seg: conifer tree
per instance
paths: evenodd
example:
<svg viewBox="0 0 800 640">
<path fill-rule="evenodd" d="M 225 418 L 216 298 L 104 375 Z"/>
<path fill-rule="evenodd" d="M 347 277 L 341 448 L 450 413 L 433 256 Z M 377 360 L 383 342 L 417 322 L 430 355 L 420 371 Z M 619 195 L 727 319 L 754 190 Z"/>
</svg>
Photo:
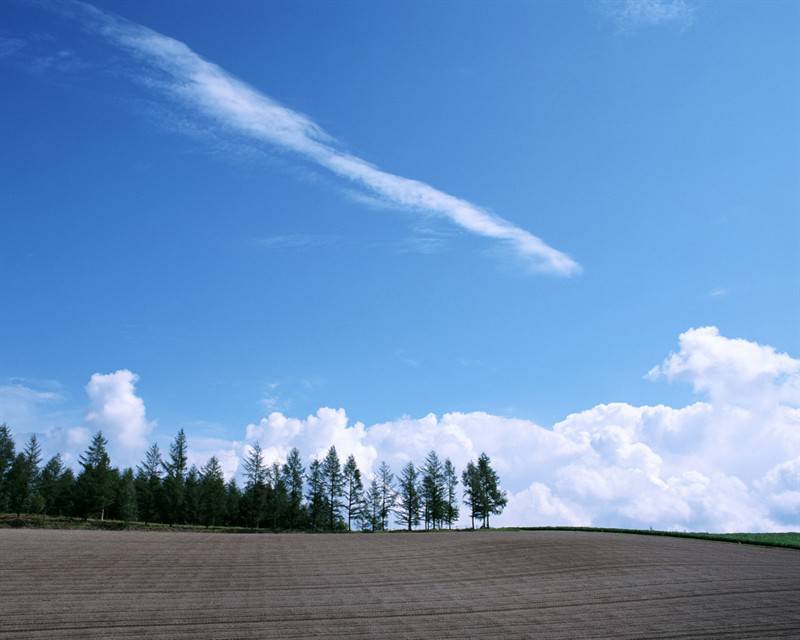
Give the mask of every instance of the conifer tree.
<svg viewBox="0 0 800 640">
<path fill-rule="evenodd" d="M 507 503 L 507 498 L 505 493 L 499 486 L 499 479 L 497 474 L 491 466 L 490 458 L 484 453 L 481 453 L 478 460 L 477 467 L 477 473 L 479 485 L 479 494 L 482 502 L 480 510 L 483 518 L 483 526 L 487 528 L 490 526 L 490 516 L 500 514 L 503 510 Z"/>
<path fill-rule="evenodd" d="M 328 528 L 332 530 L 336 529 L 340 519 L 341 502 L 344 488 L 344 479 L 338 455 L 336 451 L 335 446 L 331 446 L 326 456 L 322 465 L 322 472 L 328 511 Z"/>
<path fill-rule="evenodd" d="M 354 456 L 351 454 L 348 458 L 343 468 L 344 484 L 344 505 L 347 521 L 347 530 L 352 531 L 352 523 L 360 520 L 363 507 L 363 481 Z"/>
<path fill-rule="evenodd" d="M 445 492 L 443 470 L 441 462 L 435 451 L 431 450 L 426 458 L 422 471 L 422 495 L 426 527 L 436 528 L 441 525 L 444 514 L 444 496 Z"/>
<path fill-rule="evenodd" d="M 302 507 L 304 474 L 305 472 L 300 454 L 297 448 L 293 448 L 290 452 L 285 463 L 282 468 L 281 472 L 287 493 L 287 505 L 286 520 L 289 528 L 298 528 L 302 523 L 302 517 L 303 511 Z"/>
<path fill-rule="evenodd" d="M 226 489 L 222 467 L 216 457 L 212 456 L 201 471 L 199 504 L 200 522 L 206 526 L 215 526 L 221 523 L 224 519 L 226 507 Z"/>
<path fill-rule="evenodd" d="M 233 477 L 225 486 L 225 523 L 230 526 L 234 526 L 240 524 L 241 503 L 241 492 L 234 479 Z"/>
<path fill-rule="evenodd" d="M 138 519 L 137 499 L 133 470 L 129 468 L 122 473 L 118 486 L 117 501 L 117 517 L 126 522 L 134 521 Z"/>
<path fill-rule="evenodd" d="M 30 467 L 27 459 L 24 453 L 20 452 L 15 457 L 7 474 L 6 480 L 8 495 L 8 506 L 10 511 L 18 516 L 27 511 L 30 501 L 30 492 L 32 484 Z"/>
<path fill-rule="evenodd" d="M 365 495 L 363 527 L 371 532 L 375 532 L 381 530 L 382 526 L 381 507 L 382 509 L 382 493 L 377 478 L 373 478 Z"/>
<path fill-rule="evenodd" d="M 64 477 L 67 471 L 62 462 L 60 454 L 56 454 L 43 467 L 39 477 L 39 492 L 44 502 L 44 513 L 50 515 L 66 515 L 66 511 L 69 501 L 68 493 L 71 489 L 72 474 L 70 470 L 68 479 Z"/>
<path fill-rule="evenodd" d="M 463 472 L 462 477 L 464 503 L 470 508 L 471 526 L 474 531 L 475 527 L 475 519 L 482 519 L 481 505 L 484 503 L 481 497 L 481 488 L 477 469 L 474 462 L 470 461 Z"/>
<path fill-rule="evenodd" d="M 146 523 L 158 521 L 163 510 L 163 489 L 161 479 L 163 463 L 158 445 L 154 442 L 146 452 L 145 458 L 138 468 L 135 482 L 139 517 Z"/>
<path fill-rule="evenodd" d="M 251 448 L 243 466 L 245 474 L 245 487 L 243 499 L 248 521 L 252 527 L 258 528 L 266 514 L 268 494 L 267 487 L 268 474 L 260 444 L 256 442 Z"/>
<path fill-rule="evenodd" d="M 15 447 L 10 428 L 4 423 L 0 425 L 0 513 L 8 511 L 10 498 L 9 491 L 8 478 L 15 456 Z"/>
<path fill-rule="evenodd" d="M 309 522 L 310 527 L 315 530 L 320 528 L 324 528 L 327 514 L 327 502 L 325 484 L 323 474 L 322 465 L 319 460 L 314 459 L 309 466 L 308 481 L 308 493 L 307 498 L 308 502 Z"/>
<path fill-rule="evenodd" d="M 381 464 L 378 471 L 378 483 L 381 495 L 381 508 L 380 513 L 382 530 L 387 530 L 389 525 L 389 517 L 393 510 L 396 502 L 397 496 L 394 485 L 394 476 L 385 460 Z"/>
<path fill-rule="evenodd" d="M 272 528 L 275 530 L 285 528 L 288 509 L 288 491 L 283 476 L 280 464 L 277 461 L 273 463 L 270 474 L 271 482 L 271 487 L 270 506 L 272 521 Z"/>
<path fill-rule="evenodd" d="M 190 524 L 197 524 L 200 520 L 200 484 L 201 480 L 199 471 L 195 465 L 192 465 L 187 473 L 185 485 L 185 520 Z"/>
<path fill-rule="evenodd" d="M 93 514 L 99 515 L 101 520 L 105 517 L 106 509 L 114 503 L 114 483 L 115 479 L 107 450 L 107 441 L 99 430 L 92 440 L 86 452 L 80 456 L 79 460 L 82 470 L 76 481 L 76 490 L 79 514 L 86 518 Z"/>
<path fill-rule="evenodd" d="M 398 520 L 403 527 L 410 531 L 418 525 L 420 521 L 420 517 L 421 501 L 419 483 L 419 476 L 416 467 L 413 462 L 408 462 L 403 469 L 399 481 L 398 510 Z"/>
<path fill-rule="evenodd" d="M 452 528 L 453 523 L 457 522 L 459 515 L 459 510 L 456 492 L 458 481 L 456 470 L 450 459 L 446 459 L 443 468 L 443 479 L 445 491 L 445 497 L 443 521 L 447 524 L 448 528 Z"/>
<path fill-rule="evenodd" d="M 185 483 L 188 464 L 188 446 L 186 436 L 183 429 L 180 429 L 170 447 L 169 460 L 161 463 L 166 474 L 163 484 L 165 519 L 168 524 L 180 523 L 185 521 Z"/>
</svg>

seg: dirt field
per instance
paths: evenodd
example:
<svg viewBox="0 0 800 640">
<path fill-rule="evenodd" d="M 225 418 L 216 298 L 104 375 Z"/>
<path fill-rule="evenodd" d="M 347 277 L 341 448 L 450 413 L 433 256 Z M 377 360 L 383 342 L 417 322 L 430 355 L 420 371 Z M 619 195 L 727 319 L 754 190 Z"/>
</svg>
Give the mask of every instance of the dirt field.
<svg viewBox="0 0 800 640">
<path fill-rule="evenodd" d="M 292 534 L 272 535 L 30 530 L 0 530 L 0 638 L 225 638 L 387 637 L 396 638 L 579 638 L 800 637 L 800 551 L 663 537 L 577 532 L 488 532 L 441 534 L 327 535 Z"/>
</svg>

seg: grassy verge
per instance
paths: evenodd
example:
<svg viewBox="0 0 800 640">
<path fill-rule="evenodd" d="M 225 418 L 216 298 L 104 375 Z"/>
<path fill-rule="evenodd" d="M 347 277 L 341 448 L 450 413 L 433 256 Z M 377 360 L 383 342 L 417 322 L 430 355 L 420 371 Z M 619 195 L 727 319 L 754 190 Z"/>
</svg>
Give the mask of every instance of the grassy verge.
<svg viewBox="0 0 800 640">
<path fill-rule="evenodd" d="M 800 549 L 800 532 L 774 533 L 719 533 L 697 532 L 664 531 L 648 529 L 643 530 L 633 529 L 593 527 L 509 527 L 500 530 L 529 531 L 572 531 L 617 533 L 688 538 L 737 543 L 753 544 L 757 545 L 783 547 Z"/>
</svg>

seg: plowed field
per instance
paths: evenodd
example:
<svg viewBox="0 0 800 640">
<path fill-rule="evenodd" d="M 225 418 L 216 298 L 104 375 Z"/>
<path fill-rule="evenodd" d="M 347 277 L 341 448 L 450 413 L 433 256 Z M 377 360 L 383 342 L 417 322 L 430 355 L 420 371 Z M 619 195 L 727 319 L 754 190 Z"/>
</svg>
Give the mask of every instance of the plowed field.
<svg viewBox="0 0 800 640">
<path fill-rule="evenodd" d="M 800 638 L 800 551 L 666 537 L 578 532 L 469 532 L 446 534 L 320 535 L 301 534 L 251 535 L 147 532 L 0 530 L 0 639 L 127 638 L 407 638 L 689 638 L 693 637 Z"/>
</svg>

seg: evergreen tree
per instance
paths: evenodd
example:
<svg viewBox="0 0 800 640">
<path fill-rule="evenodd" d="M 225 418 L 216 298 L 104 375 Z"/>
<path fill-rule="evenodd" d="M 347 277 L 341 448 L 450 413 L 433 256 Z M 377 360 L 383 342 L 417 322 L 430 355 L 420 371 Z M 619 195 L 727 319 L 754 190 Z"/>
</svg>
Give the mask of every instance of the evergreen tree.
<svg viewBox="0 0 800 640">
<path fill-rule="evenodd" d="M 274 530 L 286 528 L 287 524 L 286 518 L 288 509 L 288 492 L 279 463 L 274 461 L 270 475 L 272 481 L 271 492 L 271 499 L 272 527 Z"/>
<path fill-rule="evenodd" d="M 92 440 L 86 452 L 80 456 L 79 460 L 82 470 L 76 481 L 76 496 L 78 512 L 86 519 L 93 514 L 98 514 L 104 520 L 106 509 L 114 503 L 114 488 L 115 475 L 110 466 L 110 460 L 107 451 L 107 441 L 99 430 Z"/>
<path fill-rule="evenodd" d="M 419 483 L 419 478 L 417 470 L 413 462 L 409 462 L 403 469 L 399 482 L 399 487 L 398 520 L 409 532 L 419 524 L 420 518 L 421 501 Z"/>
<path fill-rule="evenodd" d="M 362 527 L 372 532 L 380 531 L 383 523 L 381 514 L 382 504 L 382 493 L 377 478 L 373 478 L 365 495 L 364 504 L 364 514 Z"/>
<path fill-rule="evenodd" d="M 34 485 L 38 477 L 42 459 L 41 456 L 41 448 L 36 434 L 32 434 L 28 441 L 24 450 L 25 457 L 33 475 Z"/>
<path fill-rule="evenodd" d="M 327 501 L 328 519 L 328 528 L 332 530 L 336 529 L 340 519 L 341 500 L 343 495 L 344 485 L 344 479 L 338 455 L 334 446 L 331 446 L 323 462 L 322 467 L 323 482 Z"/>
<path fill-rule="evenodd" d="M 452 528 L 453 523 L 457 522 L 459 515 L 459 510 L 456 492 L 458 482 L 458 478 L 455 467 L 449 459 L 446 459 L 443 468 L 443 479 L 445 491 L 445 497 L 443 521 L 447 524 L 448 528 Z"/>
<path fill-rule="evenodd" d="M 11 512 L 16 513 L 18 517 L 24 512 L 26 512 L 30 503 L 30 492 L 32 484 L 30 465 L 24 453 L 20 452 L 15 457 L 7 474 L 6 481 L 8 496 L 8 507 Z"/>
<path fill-rule="evenodd" d="M 65 468 L 58 453 L 50 459 L 43 467 L 39 477 L 39 492 L 44 502 L 43 512 L 48 515 L 67 515 L 70 511 L 72 484 L 74 477 L 71 471 Z"/>
<path fill-rule="evenodd" d="M 303 508 L 302 510 L 304 472 L 305 471 L 300 454 L 297 448 L 293 448 L 290 452 L 285 463 L 282 468 L 281 472 L 287 493 L 287 498 L 286 521 L 289 528 L 294 529 L 299 527 L 302 523 Z"/>
<path fill-rule="evenodd" d="M 348 458 L 343 468 L 344 486 L 344 504 L 347 520 L 347 530 L 352 531 L 352 522 L 360 520 L 363 507 L 363 484 L 360 470 L 352 453 Z"/>
<path fill-rule="evenodd" d="M 484 503 L 481 497 L 481 488 L 479 480 L 477 468 L 471 460 L 466 467 L 462 474 L 462 482 L 464 489 L 464 503 L 470 507 L 471 526 L 474 531 L 475 528 L 475 519 L 482 519 L 481 505 Z"/>
<path fill-rule="evenodd" d="M 200 473 L 196 466 L 193 464 L 187 473 L 185 485 L 185 520 L 190 524 L 196 524 L 200 522 L 200 486 L 201 480 Z"/>
<path fill-rule="evenodd" d="M 200 472 L 199 511 L 199 521 L 206 526 L 215 526 L 223 522 L 226 510 L 226 489 L 222 467 L 216 457 L 212 456 Z"/>
<path fill-rule="evenodd" d="M 394 486 L 394 476 L 385 460 L 381 464 L 378 471 L 378 483 L 381 494 L 381 508 L 380 513 L 382 530 L 387 530 L 389 523 L 389 516 L 393 509 L 396 502 L 397 496 Z"/>
<path fill-rule="evenodd" d="M 158 521 L 163 511 L 163 489 L 161 479 L 162 469 L 164 465 L 158 445 L 154 442 L 146 453 L 144 461 L 138 468 L 135 482 L 139 517 L 146 523 Z"/>
<path fill-rule="evenodd" d="M 309 491 L 307 497 L 308 502 L 309 522 L 310 527 L 315 530 L 320 528 L 324 528 L 328 511 L 327 507 L 327 503 L 325 482 L 323 474 L 322 463 L 315 459 L 310 463 L 308 478 Z"/>
<path fill-rule="evenodd" d="M 229 526 L 235 526 L 240 524 L 241 520 L 241 492 L 234 479 L 232 478 L 225 486 L 225 523 Z"/>
<path fill-rule="evenodd" d="M 4 423 L 0 425 L 0 513 L 5 512 L 9 510 L 10 490 L 9 491 L 8 477 L 15 458 L 15 445 L 9 427 Z"/>
<path fill-rule="evenodd" d="M 169 525 L 185 522 L 185 485 L 188 463 L 188 446 L 186 436 L 183 429 L 180 429 L 170 447 L 169 460 L 161 463 L 166 474 L 163 484 L 164 510 L 164 519 Z"/>
<path fill-rule="evenodd" d="M 252 527 L 259 528 L 260 524 L 266 513 L 268 496 L 267 485 L 268 474 L 260 444 L 256 442 L 250 449 L 249 453 L 243 464 L 245 475 L 245 488 L 243 500 L 248 521 Z"/>
<path fill-rule="evenodd" d="M 66 467 L 58 480 L 59 489 L 57 491 L 58 499 L 56 503 L 56 515 L 69 516 L 75 515 L 76 511 L 75 505 L 76 483 L 76 478 L 71 468 Z"/>
<path fill-rule="evenodd" d="M 507 498 L 505 492 L 499 488 L 499 479 L 497 474 L 491 466 L 490 459 L 485 453 L 481 453 L 478 460 L 477 469 L 477 473 L 480 491 L 479 494 L 482 501 L 480 511 L 483 518 L 483 526 L 487 528 L 490 526 L 490 516 L 500 514 L 503 510 L 507 503 Z"/>
<path fill-rule="evenodd" d="M 429 527 L 433 529 L 440 527 L 444 514 L 445 493 L 443 469 L 438 456 L 435 451 L 431 450 L 426 458 L 422 473 L 422 496 L 426 529 Z"/>
<path fill-rule="evenodd" d="M 119 482 L 116 501 L 117 509 L 117 517 L 126 522 L 138 520 L 137 498 L 134 475 L 132 469 L 128 468 L 122 474 Z"/>
</svg>

